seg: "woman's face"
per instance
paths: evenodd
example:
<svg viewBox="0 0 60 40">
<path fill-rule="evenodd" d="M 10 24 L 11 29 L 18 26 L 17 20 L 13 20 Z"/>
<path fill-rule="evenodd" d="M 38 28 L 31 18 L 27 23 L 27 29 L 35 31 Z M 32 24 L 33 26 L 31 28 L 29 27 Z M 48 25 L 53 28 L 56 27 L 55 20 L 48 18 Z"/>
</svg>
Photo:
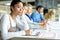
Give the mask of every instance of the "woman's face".
<svg viewBox="0 0 60 40">
<path fill-rule="evenodd" d="M 12 6 L 12 9 L 14 13 L 14 14 L 18 15 L 22 15 L 23 13 L 23 3 L 20 2 L 18 3 L 16 5 L 15 4 L 13 8 Z"/>
<path fill-rule="evenodd" d="M 32 7 L 30 6 L 28 6 L 28 11 L 27 12 L 28 14 L 32 13 Z"/>
<path fill-rule="evenodd" d="M 28 9 L 28 7 L 26 6 L 24 6 L 24 13 L 27 13 Z"/>
</svg>

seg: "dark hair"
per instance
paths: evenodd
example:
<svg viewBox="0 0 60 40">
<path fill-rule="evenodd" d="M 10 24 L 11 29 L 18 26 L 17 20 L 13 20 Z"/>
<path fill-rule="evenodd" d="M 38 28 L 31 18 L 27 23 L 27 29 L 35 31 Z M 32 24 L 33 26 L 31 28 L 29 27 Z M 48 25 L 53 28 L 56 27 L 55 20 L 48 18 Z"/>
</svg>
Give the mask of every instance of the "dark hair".
<svg viewBox="0 0 60 40">
<path fill-rule="evenodd" d="M 9 6 L 13 6 L 19 2 L 23 2 L 19 0 L 12 0 L 11 5 Z"/>
<path fill-rule="evenodd" d="M 10 7 L 15 5 L 16 4 L 23 1 L 18 0 L 12 0 Z M 11 10 L 12 12 L 12 9 Z"/>
<path fill-rule="evenodd" d="M 43 11 L 44 15 L 47 13 L 48 13 L 48 9 L 46 8 L 45 7 Z"/>
<path fill-rule="evenodd" d="M 28 5 L 24 2 L 23 5 L 24 6 Z"/>
<path fill-rule="evenodd" d="M 37 10 L 40 8 L 45 8 L 41 5 L 40 5 L 36 7 L 36 11 Z"/>
</svg>

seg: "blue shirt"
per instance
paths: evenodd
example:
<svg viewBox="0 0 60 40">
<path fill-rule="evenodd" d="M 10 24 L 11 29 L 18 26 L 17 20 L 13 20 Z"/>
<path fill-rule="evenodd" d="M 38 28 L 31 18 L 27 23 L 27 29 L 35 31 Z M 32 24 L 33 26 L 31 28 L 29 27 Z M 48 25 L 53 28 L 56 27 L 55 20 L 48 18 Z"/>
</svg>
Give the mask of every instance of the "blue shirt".
<svg viewBox="0 0 60 40">
<path fill-rule="evenodd" d="M 32 13 L 31 17 L 33 20 L 33 21 L 38 23 L 42 21 L 43 19 L 44 21 L 44 18 L 42 14 L 40 13 L 37 12 L 39 11 L 36 11 Z"/>
</svg>

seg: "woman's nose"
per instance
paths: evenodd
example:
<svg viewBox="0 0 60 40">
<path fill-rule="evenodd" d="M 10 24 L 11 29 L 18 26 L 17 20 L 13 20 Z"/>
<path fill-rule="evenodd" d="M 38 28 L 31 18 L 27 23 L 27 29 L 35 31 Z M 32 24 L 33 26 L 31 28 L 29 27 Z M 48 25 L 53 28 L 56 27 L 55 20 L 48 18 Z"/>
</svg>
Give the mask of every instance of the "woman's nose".
<svg viewBox="0 0 60 40">
<path fill-rule="evenodd" d="M 19 10 L 22 11 L 22 9 Z"/>
<path fill-rule="evenodd" d="M 23 11 L 23 8 L 21 8 L 20 11 Z"/>
</svg>

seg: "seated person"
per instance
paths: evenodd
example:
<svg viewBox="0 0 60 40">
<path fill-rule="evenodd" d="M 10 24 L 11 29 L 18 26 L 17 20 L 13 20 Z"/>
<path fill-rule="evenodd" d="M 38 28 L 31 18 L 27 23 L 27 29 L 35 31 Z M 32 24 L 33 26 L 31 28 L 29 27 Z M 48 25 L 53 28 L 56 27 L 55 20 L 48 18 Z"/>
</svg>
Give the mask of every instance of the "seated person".
<svg viewBox="0 0 60 40">
<path fill-rule="evenodd" d="M 19 36 L 18 37 L 22 35 L 30 35 L 31 30 L 29 29 L 28 23 L 25 21 L 25 18 L 23 22 L 20 22 L 21 21 L 16 18 L 19 15 L 19 16 L 22 16 L 24 14 L 22 13 L 23 12 L 23 3 L 20 0 L 14 0 L 11 2 L 10 9 L 11 9 L 11 13 L 10 14 L 6 14 L 1 18 L 1 27 L 2 27 L 2 38 L 3 38 L 3 40 L 6 40 L 13 37 Z M 21 29 L 20 27 L 23 27 L 23 30 L 20 30 L 18 31 L 15 29 L 20 28 Z M 24 23 L 23 23 L 24 22 Z"/>
<path fill-rule="evenodd" d="M 46 24 L 47 21 L 45 20 L 43 14 L 42 15 L 44 7 L 41 5 L 40 5 L 36 7 L 36 11 L 34 11 L 31 15 L 32 20 L 33 18 L 33 22 L 41 23 Z M 43 26 L 43 25 L 42 24 L 42 26 Z"/>
<path fill-rule="evenodd" d="M 33 5 L 29 4 L 24 3 L 24 11 L 26 16 L 32 21 L 31 15 L 32 13 L 32 6 Z"/>
<path fill-rule="evenodd" d="M 44 18 L 42 14 L 43 12 L 44 7 L 40 5 L 36 7 L 36 11 L 33 12 L 31 16 L 31 17 L 33 20 L 35 22 L 40 23 L 43 19 L 44 21 Z"/>
<path fill-rule="evenodd" d="M 55 15 L 56 11 L 57 10 L 54 9 L 50 10 L 48 14 L 49 14 L 49 19 L 54 20 L 55 20 Z"/>
<path fill-rule="evenodd" d="M 46 8 L 44 8 L 43 12 L 45 20 L 46 19 L 48 19 L 48 16 L 46 16 L 48 13 L 48 9 Z"/>
<path fill-rule="evenodd" d="M 51 11 L 50 9 L 48 13 L 44 15 L 46 19 L 55 20 L 55 14 L 57 12 L 53 9 L 51 9 Z"/>
</svg>

